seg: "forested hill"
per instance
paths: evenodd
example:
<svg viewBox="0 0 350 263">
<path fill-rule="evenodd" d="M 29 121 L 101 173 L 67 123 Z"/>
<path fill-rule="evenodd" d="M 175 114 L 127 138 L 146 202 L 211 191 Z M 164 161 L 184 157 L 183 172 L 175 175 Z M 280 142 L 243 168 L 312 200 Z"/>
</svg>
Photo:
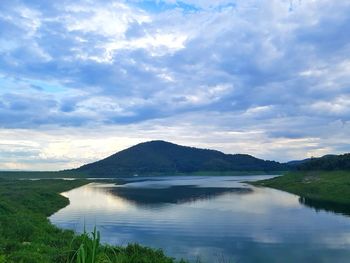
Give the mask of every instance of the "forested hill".
<svg viewBox="0 0 350 263">
<path fill-rule="evenodd" d="M 225 154 L 219 151 L 182 146 L 163 141 L 151 141 L 136 145 L 125 150 L 119 152 L 99 161 L 85 165 L 75 170 L 83 172 L 95 177 L 106 177 L 139 175 L 156 174 L 168 174 L 189 173 L 205 171 L 215 171 L 219 172 L 234 171 L 271 171 L 288 170 L 287 166 L 274 161 L 267 161 L 244 154 Z"/>
<path fill-rule="evenodd" d="M 350 170 L 350 153 L 345 153 L 347 154 L 337 155 L 326 155 L 322 157 L 318 158 L 312 158 L 302 163 L 297 166 L 298 170 L 329 170 L 327 171 L 334 170 Z"/>
</svg>

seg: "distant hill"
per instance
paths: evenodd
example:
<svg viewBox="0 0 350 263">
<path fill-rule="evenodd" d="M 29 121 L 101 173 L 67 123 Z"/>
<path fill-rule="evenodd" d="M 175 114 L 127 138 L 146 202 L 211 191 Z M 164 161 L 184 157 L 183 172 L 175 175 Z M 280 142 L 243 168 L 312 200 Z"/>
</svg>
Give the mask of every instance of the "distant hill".
<svg viewBox="0 0 350 263">
<path fill-rule="evenodd" d="M 82 172 L 94 177 L 119 177 L 136 175 L 169 174 L 190 173 L 206 171 L 207 172 L 248 171 L 274 171 L 287 170 L 289 166 L 273 161 L 267 161 L 245 154 L 225 154 L 219 151 L 182 146 L 163 141 L 152 141 L 141 143 L 112 155 L 102 160 L 92 163 L 84 165 L 74 171 Z"/>
<path fill-rule="evenodd" d="M 303 162 L 296 166 L 298 170 L 324 170 L 328 171 L 335 170 L 350 170 L 350 153 L 345 153 L 347 154 L 337 155 L 326 155 L 322 157 L 318 158 L 311 158 L 304 162 Z"/>
<path fill-rule="evenodd" d="M 290 161 L 286 163 L 284 163 L 292 169 L 295 169 L 302 164 L 307 162 L 311 160 L 311 158 L 307 158 L 307 159 L 300 160 L 296 160 Z"/>
</svg>

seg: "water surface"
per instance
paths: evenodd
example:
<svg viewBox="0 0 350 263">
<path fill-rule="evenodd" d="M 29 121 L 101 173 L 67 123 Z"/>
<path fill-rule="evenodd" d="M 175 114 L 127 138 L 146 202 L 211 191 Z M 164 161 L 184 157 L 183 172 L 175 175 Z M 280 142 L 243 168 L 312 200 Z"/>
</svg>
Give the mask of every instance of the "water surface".
<svg viewBox="0 0 350 263">
<path fill-rule="evenodd" d="M 185 258 L 194 261 L 198 258 L 205 262 L 255 262 L 294 262 L 304 263 L 315 262 L 349 262 L 350 254 L 350 218 L 346 216 L 303 204 L 298 196 L 268 188 L 257 188 L 240 182 L 251 180 L 265 179 L 269 176 L 254 176 L 208 177 L 181 177 L 133 178 L 123 185 L 94 183 L 63 193 L 71 201 L 69 205 L 49 218 L 56 226 L 82 232 L 85 224 L 87 229 L 91 229 L 96 225 L 101 232 L 102 240 L 107 243 L 119 245 L 135 242 L 156 248 L 162 248 L 167 254 L 177 258 Z"/>
</svg>

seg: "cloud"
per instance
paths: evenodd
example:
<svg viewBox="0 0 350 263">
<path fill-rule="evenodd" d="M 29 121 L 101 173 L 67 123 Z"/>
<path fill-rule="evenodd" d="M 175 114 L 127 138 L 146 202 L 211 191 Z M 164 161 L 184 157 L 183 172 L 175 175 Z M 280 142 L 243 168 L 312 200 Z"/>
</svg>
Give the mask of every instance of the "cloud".
<svg viewBox="0 0 350 263">
<path fill-rule="evenodd" d="M 347 151 L 349 113 L 350 71 L 350 36 L 345 33 L 350 17 L 350 4 L 345 1 L 287 1 L 283 0 L 263 1 L 194 0 L 172 1 L 117 1 L 107 0 L 99 2 L 84 0 L 39 3 L 35 0 L 0 3 L 0 121 L 0 128 L 17 134 L 18 129 L 42 133 L 49 126 L 63 132 L 75 128 L 82 133 L 92 127 L 117 130 L 134 127 L 127 132 L 129 138 L 168 138 L 177 142 L 190 143 L 231 152 L 247 152 L 263 158 L 280 160 Z M 87 160 L 76 155 L 75 164 Z M 41 159 L 49 162 L 55 157 Z M 55 138 L 50 135 L 47 144 Z M 171 136 L 161 130 L 169 130 Z M 208 136 L 201 136 L 202 132 L 207 132 Z M 5 148 L 0 150 L 9 153 Z"/>
</svg>

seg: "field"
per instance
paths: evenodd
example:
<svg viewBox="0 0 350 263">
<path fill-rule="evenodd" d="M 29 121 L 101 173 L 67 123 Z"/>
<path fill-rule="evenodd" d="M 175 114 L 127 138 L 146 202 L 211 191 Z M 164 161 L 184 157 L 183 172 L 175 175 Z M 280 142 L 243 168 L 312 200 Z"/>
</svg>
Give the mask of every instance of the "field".
<svg viewBox="0 0 350 263">
<path fill-rule="evenodd" d="M 264 180 L 252 183 L 254 185 L 274 188 L 292 193 L 301 196 L 300 201 L 306 205 L 319 209 L 323 209 L 341 213 L 350 214 L 350 171 L 304 171 L 302 172 L 290 172 L 283 176 L 267 180 Z"/>
<path fill-rule="evenodd" d="M 135 262 L 142 263 L 172 263 L 176 261 L 164 255 L 162 251 L 144 247 L 135 244 L 131 244 L 126 247 L 111 247 L 99 243 L 98 233 L 77 235 L 71 231 L 61 230 L 50 223 L 47 217 L 68 204 L 70 200 L 58 194 L 64 191 L 87 184 L 89 181 L 81 180 L 66 181 L 62 180 L 10 180 L 0 179 L 0 263 L 69 263 L 67 262 L 112 263 L 116 262 L 121 263 Z"/>
</svg>

